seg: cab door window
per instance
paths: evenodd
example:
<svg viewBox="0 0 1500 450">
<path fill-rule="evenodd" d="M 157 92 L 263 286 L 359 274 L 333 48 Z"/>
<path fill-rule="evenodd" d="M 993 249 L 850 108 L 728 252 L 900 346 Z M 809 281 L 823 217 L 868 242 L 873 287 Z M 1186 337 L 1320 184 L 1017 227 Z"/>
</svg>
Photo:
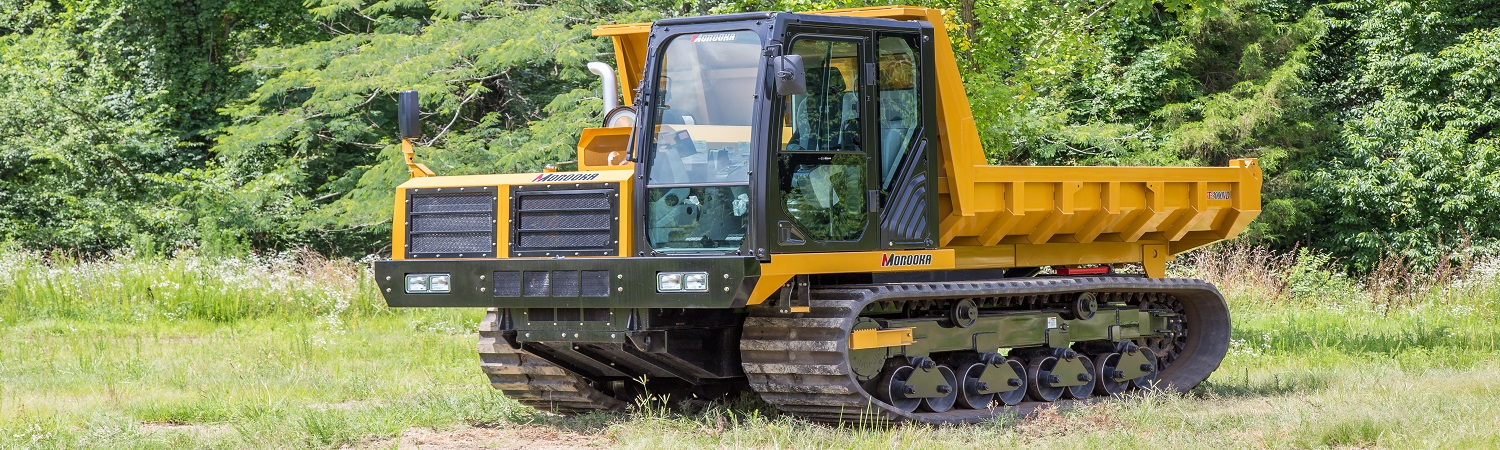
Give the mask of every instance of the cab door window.
<svg viewBox="0 0 1500 450">
<path fill-rule="evenodd" d="M 788 97 L 783 105 L 781 146 L 778 159 L 780 187 L 787 215 L 816 241 L 855 241 L 861 238 L 868 220 L 865 202 L 867 158 L 860 130 L 861 74 L 860 40 L 801 38 L 792 43 L 791 52 L 802 56 L 806 72 L 807 89 L 805 93 Z"/>
</svg>

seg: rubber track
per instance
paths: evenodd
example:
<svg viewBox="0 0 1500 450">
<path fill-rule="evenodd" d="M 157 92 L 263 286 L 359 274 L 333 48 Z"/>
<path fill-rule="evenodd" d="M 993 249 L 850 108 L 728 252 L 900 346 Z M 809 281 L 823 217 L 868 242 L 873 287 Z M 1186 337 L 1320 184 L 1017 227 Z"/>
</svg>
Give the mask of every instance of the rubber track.
<svg viewBox="0 0 1500 450">
<path fill-rule="evenodd" d="M 853 324 L 865 306 L 875 301 L 1005 296 L 1076 292 L 1161 293 L 1175 296 L 1183 305 L 1189 333 L 1183 354 L 1159 374 L 1158 380 L 1168 389 L 1187 393 L 1218 367 L 1227 351 L 1229 336 L 1228 307 L 1215 287 L 1201 280 L 1110 277 L 1078 277 L 986 282 L 863 286 L 813 290 L 810 313 L 782 314 L 770 307 L 751 308 L 745 323 L 741 343 L 742 365 L 752 387 L 768 402 L 785 411 L 817 421 L 868 424 L 885 424 L 912 421 L 930 423 L 978 422 L 1000 414 L 1027 414 L 1042 406 L 1094 401 L 1098 398 L 1047 403 L 1025 402 L 1014 407 L 971 410 L 957 408 L 943 413 L 904 413 L 868 395 L 856 379 L 848 363 L 848 340 Z"/>
<path fill-rule="evenodd" d="M 602 410 L 609 411 L 623 411 L 627 404 L 595 388 L 585 379 L 561 367 L 521 349 L 514 349 L 500 336 L 498 311 L 492 308 L 488 310 L 479 327 L 478 349 L 482 370 L 488 377 L 492 387 L 502 390 L 507 397 L 540 410 L 571 414 Z"/>
</svg>

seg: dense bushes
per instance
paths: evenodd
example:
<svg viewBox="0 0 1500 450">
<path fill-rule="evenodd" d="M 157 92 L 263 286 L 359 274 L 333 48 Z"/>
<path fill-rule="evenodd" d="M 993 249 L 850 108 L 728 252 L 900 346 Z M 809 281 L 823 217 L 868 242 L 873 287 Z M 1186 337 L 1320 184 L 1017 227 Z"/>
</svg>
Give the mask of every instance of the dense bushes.
<svg viewBox="0 0 1500 450">
<path fill-rule="evenodd" d="M 682 14 L 859 6 L 857 1 L 570 0 L 525 4 L 447 0 L 380 2 L 202 0 L 194 2 L 58 0 L 7 3 L 0 16 L 0 198 L 0 238 L 29 247 L 99 251 L 128 246 L 172 249 L 192 242 L 202 251 L 230 253 L 297 246 L 338 254 L 380 253 L 389 227 L 389 189 L 405 177 L 393 144 L 393 91 L 421 89 L 429 128 L 420 156 L 442 174 L 528 170 L 568 157 L 580 129 L 598 120 L 597 81 L 584 70 L 584 62 L 609 58 L 607 41 L 587 37 L 594 25 Z M 1007 164 L 1221 164 L 1233 157 L 1259 157 L 1267 171 L 1265 211 L 1245 239 L 1283 249 L 1312 247 L 1364 272 L 1392 253 L 1423 271 L 1500 250 L 1500 130 L 1500 18 L 1486 2 L 1455 0 L 1430 2 L 1215 0 L 1049 2 L 1030 0 L 926 0 L 913 2 L 946 9 L 977 120 L 992 162 Z"/>
</svg>

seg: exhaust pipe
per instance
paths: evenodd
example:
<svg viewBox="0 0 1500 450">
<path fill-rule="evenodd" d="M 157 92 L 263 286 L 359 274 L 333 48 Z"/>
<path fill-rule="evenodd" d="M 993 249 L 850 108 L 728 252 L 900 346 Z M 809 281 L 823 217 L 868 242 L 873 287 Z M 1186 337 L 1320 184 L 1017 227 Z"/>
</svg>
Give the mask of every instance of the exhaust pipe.
<svg viewBox="0 0 1500 450">
<path fill-rule="evenodd" d="M 588 69 L 593 73 L 600 76 L 603 86 L 603 110 L 607 113 L 617 107 L 619 103 L 618 98 L 618 85 L 613 68 L 607 64 L 602 62 L 591 62 L 587 64 Z"/>
</svg>

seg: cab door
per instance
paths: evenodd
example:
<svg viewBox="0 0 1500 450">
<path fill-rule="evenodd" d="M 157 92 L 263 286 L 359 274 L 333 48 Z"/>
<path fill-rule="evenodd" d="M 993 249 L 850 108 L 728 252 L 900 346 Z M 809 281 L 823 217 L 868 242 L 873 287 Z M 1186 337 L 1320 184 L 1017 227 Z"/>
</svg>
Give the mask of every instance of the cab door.
<svg viewBox="0 0 1500 450">
<path fill-rule="evenodd" d="M 881 248 L 878 215 L 880 173 L 877 160 L 879 145 L 872 121 L 864 119 L 873 115 L 874 74 L 872 33 L 820 30 L 796 35 L 786 47 L 786 53 L 802 55 L 808 89 L 803 94 L 782 96 L 777 100 L 780 127 L 772 125 L 771 155 L 771 185 L 767 186 L 769 229 L 773 253 L 871 250 Z"/>
</svg>

